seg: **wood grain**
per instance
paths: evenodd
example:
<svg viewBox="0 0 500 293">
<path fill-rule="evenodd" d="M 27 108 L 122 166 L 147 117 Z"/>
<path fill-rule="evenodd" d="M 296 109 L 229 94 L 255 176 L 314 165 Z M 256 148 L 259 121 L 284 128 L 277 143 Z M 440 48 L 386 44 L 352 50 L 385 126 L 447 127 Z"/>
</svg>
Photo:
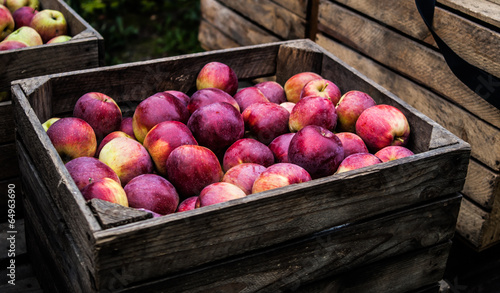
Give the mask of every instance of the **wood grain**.
<svg viewBox="0 0 500 293">
<path fill-rule="evenodd" d="M 272 0 L 272 1 L 277 3 L 284 7 L 285 8 L 293 12 L 297 15 L 303 18 L 307 18 L 308 8 L 310 4 L 310 2 L 315 0 Z"/>
<path fill-rule="evenodd" d="M 439 94 L 465 108 L 478 117 L 498 128 L 500 127 L 500 111 L 478 96 L 458 80 L 448 67 L 441 54 L 400 34 L 343 7 L 328 1 L 324 0 L 320 2 L 318 30 L 338 40 L 344 44 L 370 57 L 418 83 L 424 84 Z"/>
<path fill-rule="evenodd" d="M 469 166 L 463 192 L 467 197 L 475 202 L 486 210 L 491 211 L 495 202 L 500 200 L 500 173 L 492 171 L 492 170 L 475 160 L 470 160 Z"/>
<path fill-rule="evenodd" d="M 106 201 L 95 198 L 89 201 L 88 203 L 91 209 L 95 215 L 101 225 L 103 229 L 105 229 L 143 220 L 148 219 L 154 217 L 151 213 L 144 211 L 136 209 L 126 207 Z"/>
<path fill-rule="evenodd" d="M 7 143 L 14 142 L 14 130 L 15 126 L 14 122 L 12 102 L 10 101 L 0 102 L 0 143 Z"/>
<path fill-rule="evenodd" d="M 207 51 L 220 49 L 233 48 L 241 45 L 237 43 L 208 22 L 202 19 L 200 23 L 198 34 L 198 39 L 202 47 Z"/>
<path fill-rule="evenodd" d="M 500 27 L 500 6 L 494 4 L 490 1 L 480 0 L 438 0 L 437 2 L 443 5 L 459 11 L 476 19 L 483 21 L 496 27 Z"/>
</svg>

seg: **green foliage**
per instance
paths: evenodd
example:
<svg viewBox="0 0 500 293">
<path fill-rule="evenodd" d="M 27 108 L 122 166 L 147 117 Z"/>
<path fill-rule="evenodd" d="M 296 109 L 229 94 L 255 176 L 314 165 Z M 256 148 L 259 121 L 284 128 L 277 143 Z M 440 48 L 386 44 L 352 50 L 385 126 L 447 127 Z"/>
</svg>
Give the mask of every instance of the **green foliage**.
<svg viewBox="0 0 500 293">
<path fill-rule="evenodd" d="M 105 44 L 105 63 L 110 65 L 190 53 L 203 51 L 198 40 L 198 30 L 200 18 L 200 0 L 192 0 L 158 1 L 148 0 L 66 0 L 74 10 L 88 22 L 103 36 Z"/>
</svg>

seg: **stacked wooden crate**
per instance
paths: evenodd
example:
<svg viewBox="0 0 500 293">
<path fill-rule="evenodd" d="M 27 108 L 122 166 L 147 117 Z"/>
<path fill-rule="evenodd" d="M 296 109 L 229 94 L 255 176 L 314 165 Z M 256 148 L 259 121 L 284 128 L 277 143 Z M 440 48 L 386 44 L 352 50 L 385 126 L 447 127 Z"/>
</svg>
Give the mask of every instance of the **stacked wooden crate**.
<svg viewBox="0 0 500 293">
<path fill-rule="evenodd" d="M 0 52 L 0 95 L 8 97 L 0 103 L 0 202 L 3 211 L 7 202 L 6 197 L 9 183 L 19 186 L 20 182 L 19 177 L 20 173 L 17 160 L 14 139 L 15 127 L 14 123 L 12 102 L 10 98 L 10 87 L 13 80 L 48 74 L 97 67 L 104 64 L 103 37 L 62 0 L 40 0 L 40 9 L 54 9 L 62 12 L 68 24 L 69 34 L 73 40 L 62 43 L 38 46 Z M 2 212 L 0 217 L 5 220 L 7 212 Z"/>
<path fill-rule="evenodd" d="M 280 39 L 309 37 L 344 61 L 389 90 L 458 136 L 470 143 L 472 147 L 472 157 L 466 183 L 462 192 L 464 197 L 457 227 L 458 233 L 477 250 L 482 250 L 500 242 L 500 111 L 489 104 L 459 81 L 448 67 L 433 38 L 418 12 L 414 0 L 390 0 L 386 1 L 364 0 L 338 0 L 302 1 L 300 24 L 306 28 L 301 35 L 289 35 L 280 33 L 254 16 L 263 14 L 257 12 L 256 4 L 261 1 L 242 1 L 253 3 L 246 6 L 233 4 L 231 8 L 223 1 L 201 0 L 203 20 L 200 29 L 200 40 L 207 49 L 235 46 L 252 43 L 263 43 L 275 38 Z M 498 77 L 500 73 L 500 5 L 491 0 L 438 0 L 434 18 L 434 29 L 448 45 L 467 61 Z M 289 1 L 266 1 L 270 7 L 281 5 L 280 12 L 269 13 L 269 19 L 283 19 L 282 15 L 294 11 L 286 5 Z M 234 32 L 227 23 L 238 23 L 238 32 Z M 487 91 L 489 86 L 499 86 L 485 82 L 484 87 L 478 90 Z M 215 6 L 225 13 L 209 12 Z M 257 31 L 260 32 L 249 37 L 245 32 Z M 207 40 L 222 40 L 213 42 Z"/>
</svg>

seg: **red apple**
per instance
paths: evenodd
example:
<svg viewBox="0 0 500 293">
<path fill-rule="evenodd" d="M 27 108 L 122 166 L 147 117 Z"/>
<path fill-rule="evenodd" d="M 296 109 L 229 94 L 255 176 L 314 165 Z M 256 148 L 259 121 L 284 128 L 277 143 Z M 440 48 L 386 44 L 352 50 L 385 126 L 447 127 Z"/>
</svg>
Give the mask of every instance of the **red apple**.
<svg viewBox="0 0 500 293">
<path fill-rule="evenodd" d="M 287 133 L 281 135 L 277 137 L 269 144 L 269 148 L 273 153 L 275 160 L 276 163 L 287 163 L 289 162 L 288 157 L 288 151 L 291 139 L 292 139 L 295 134 L 296 133 Z"/>
<path fill-rule="evenodd" d="M 20 8 L 26 6 L 28 6 L 34 9 L 38 9 L 39 7 L 39 0 L 6 0 L 2 3 L 10 10 L 11 14 Z M 1 4 L 1 0 L 0 2 Z"/>
<path fill-rule="evenodd" d="M 165 177 L 167 173 L 166 166 L 166 160 L 172 151 L 179 146 L 184 145 L 196 145 L 198 144 L 188 127 L 183 123 L 176 121 L 165 121 L 159 123 L 151 129 L 145 137 L 143 145 L 148 151 L 153 160 L 157 173 Z"/>
<path fill-rule="evenodd" d="M 82 195 L 87 201 L 95 198 L 118 204 L 123 206 L 128 207 L 128 202 L 126 194 L 123 188 L 119 183 L 114 180 L 110 178 L 103 178 L 93 182 L 88 185 L 81 190 Z"/>
<path fill-rule="evenodd" d="M 191 114 L 200 108 L 207 105 L 218 102 L 224 102 L 228 103 L 232 105 L 240 112 L 240 108 L 236 100 L 232 96 L 221 90 L 216 88 L 204 88 L 193 93 L 188 103 L 187 108 Z"/>
<path fill-rule="evenodd" d="M 245 127 L 251 135 L 261 142 L 267 145 L 272 142 L 272 140 L 281 135 L 289 132 L 288 126 L 288 122 L 290 114 L 286 109 L 277 104 L 269 102 L 264 103 L 255 103 L 251 105 L 243 111 L 242 115 L 245 123 Z"/>
<path fill-rule="evenodd" d="M 238 104 L 241 112 L 242 112 L 250 105 L 254 103 L 261 102 L 269 102 L 269 101 L 260 90 L 255 87 L 246 87 L 237 92 L 234 96 L 234 98 Z"/>
<path fill-rule="evenodd" d="M 212 103 L 199 109 L 192 114 L 187 124 L 188 127 L 199 144 L 208 148 L 214 152 L 218 156 L 222 156 L 227 148 L 239 139 L 243 138 L 244 132 L 244 122 L 242 116 L 238 110 L 230 104 L 223 102 Z"/>
<path fill-rule="evenodd" d="M 91 157 L 95 154 L 97 146 L 96 136 L 93 129 L 88 123 L 81 119 L 73 117 L 66 117 L 60 119 L 53 123 L 47 131 L 47 134 L 63 162 L 66 163 L 75 158 L 82 157 Z"/>
<path fill-rule="evenodd" d="M 231 145 L 226 151 L 223 158 L 223 170 L 227 171 L 234 166 L 243 163 L 256 163 L 268 167 L 274 163 L 274 156 L 272 152 L 269 147 L 262 143 L 254 139 L 250 138 L 244 138 L 238 140 Z"/>
<path fill-rule="evenodd" d="M 4 41 L 0 42 L 0 51 L 4 51 L 18 49 L 28 47 L 28 46 L 26 43 L 18 41 L 8 40 L 2 40 Z"/>
<path fill-rule="evenodd" d="M 195 205 L 197 204 L 198 196 L 191 196 L 193 197 L 189 197 L 184 200 L 179 204 L 176 212 L 182 212 L 192 210 L 199 207 L 199 206 Z"/>
<path fill-rule="evenodd" d="M 0 41 L 4 40 L 8 35 L 14 31 L 15 27 L 15 23 L 12 14 L 7 7 L 1 4 L 0 5 Z"/>
<path fill-rule="evenodd" d="M 113 169 L 120 179 L 122 185 L 125 186 L 130 180 L 139 175 L 151 173 L 153 172 L 153 163 L 146 149 L 137 141 L 133 139 L 125 137 L 119 137 L 111 140 L 102 148 L 98 159 L 103 162 Z"/>
<path fill-rule="evenodd" d="M 159 175 L 151 174 L 144 174 L 136 177 L 129 181 L 124 187 L 130 207 L 137 208 L 143 208 L 162 215 L 166 215 L 175 212 L 179 203 L 179 196 L 174 186 L 167 180 Z"/>
<path fill-rule="evenodd" d="M 377 104 L 369 95 L 363 92 L 359 91 L 349 91 L 342 96 L 340 100 L 336 106 L 336 110 L 338 118 L 336 132 L 355 132 L 355 125 L 358 118 L 361 113 L 366 109 Z"/>
<path fill-rule="evenodd" d="M 196 86 L 197 90 L 205 88 L 217 88 L 222 90 L 233 96 L 236 92 L 238 88 L 238 80 L 237 76 L 231 67 L 225 64 L 218 62 L 209 62 L 202 68 L 197 76 L 196 82 Z"/>
<path fill-rule="evenodd" d="M 305 182 L 310 181 L 311 177 L 309 173 L 303 168 L 297 165 L 289 163 L 278 163 L 269 167 L 258 176 L 255 181 L 252 188 L 252 193 L 256 193 L 277 188 L 293 184 Z"/>
<path fill-rule="evenodd" d="M 268 169 L 262 165 L 253 163 L 241 163 L 229 169 L 224 175 L 221 182 L 226 182 L 231 183 L 237 186 L 247 194 L 247 195 L 252 193 L 252 187 L 255 180 L 263 171 Z"/>
<path fill-rule="evenodd" d="M 291 102 L 283 102 L 285 103 L 281 103 L 280 106 L 284 107 L 289 113 L 291 113 L 293 109 L 296 104 Z"/>
<path fill-rule="evenodd" d="M 316 125 L 332 131 L 334 130 L 337 123 L 337 116 L 334 104 L 330 99 L 318 96 L 309 96 L 301 99 L 293 108 L 289 118 L 289 128 L 291 132 L 296 132 L 308 125 Z"/>
<path fill-rule="evenodd" d="M 102 93 L 96 92 L 90 92 L 81 96 L 76 103 L 73 110 L 73 116 L 84 120 L 91 125 L 94 130 L 98 141 L 100 141 L 107 135 L 112 132 L 119 130 L 122 119 L 122 113 L 119 106 L 117 104 L 112 98 Z"/>
<path fill-rule="evenodd" d="M 256 84 L 255 87 L 260 90 L 269 101 L 274 103 L 279 104 L 283 103 L 287 101 L 285 92 L 282 86 L 278 83 L 274 81 L 264 81 L 266 82 L 261 82 Z"/>
<path fill-rule="evenodd" d="M 302 90 L 300 95 L 300 99 L 310 96 L 319 96 L 328 99 L 332 101 L 333 105 L 337 104 L 341 97 L 341 92 L 337 85 L 331 81 L 326 79 L 314 79 L 305 84 Z"/>
<path fill-rule="evenodd" d="M 357 153 L 368 153 L 369 151 L 364 142 L 359 136 L 353 133 L 349 132 L 342 132 L 340 133 L 336 133 L 337 137 L 341 140 L 343 148 L 344 148 L 344 158 L 352 154 Z"/>
<path fill-rule="evenodd" d="M 363 140 L 370 151 L 376 152 L 385 147 L 390 145 L 405 146 L 409 140 L 410 128 L 407 120 L 404 114 L 398 109 L 393 106 L 387 105 L 377 105 L 369 108 L 362 112 L 356 123 L 356 132 Z"/>
<path fill-rule="evenodd" d="M 57 36 L 62 35 L 67 35 L 68 29 L 67 23 L 65 18 L 61 11 L 50 9 L 45 9 L 38 12 L 32 19 L 30 25 L 33 28 L 39 33 L 44 43 Z"/>
<path fill-rule="evenodd" d="M 300 96 L 303 88 L 309 81 L 316 79 L 322 79 L 321 75 L 311 72 L 302 72 L 297 74 L 296 74 L 289 78 L 285 83 L 284 88 L 286 95 L 287 101 L 291 102 L 296 103 L 300 100 Z"/>
<path fill-rule="evenodd" d="M 165 121 L 178 121 L 184 123 L 186 123 L 189 117 L 189 112 L 182 102 L 174 96 L 170 94 L 162 92 L 159 92 L 143 100 L 136 108 L 133 115 L 133 129 L 135 137 L 141 144 L 149 130 L 159 123 Z"/>
<path fill-rule="evenodd" d="M 41 38 L 37 31 L 36 31 L 32 28 L 31 27 L 23 26 L 13 32 L 6 37 L 4 41 L 17 41 L 25 43 L 28 47 L 31 46 L 35 46 L 42 45 L 43 43 Z"/>
<path fill-rule="evenodd" d="M 401 146 L 388 146 L 383 148 L 374 154 L 383 162 L 386 162 L 406 157 L 414 155 L 414 153 L 409 149 L 405 147 Z"/>
<path fill-rule="evenodd" d="M 115 138 L 120 137 L 125 137 L 134 139 L 131 136 L 122 131 L 114 131 L 104 137 L 100 143 L 97 149 L 95 156 L 98 158 L 101 151 L 104 146 L 110 141 Z"/>
<path fill-rule="evenodd" d="M 134 139 L 135 139 L 134 131 L 134 127 L 132 125 L 132 117 L 122 117 L 122 121 L 120 124 L 120 128 L 118 128 L 119 131 L 123 131 L 124 132 Z"/>
<path fill-rule="evenodd" d="M 198 197 L 197 205 L 201 207 L 229 201 L 230 200 L 241 198 L 245 197 L 246 195 L 240 188 L 233 184 L 225 182 L 216 182 L 218 183 L 213 183 L 207 186 L 203 189 Z"/>
<path fill-rule="evenodd" d="M 80 157 L 72 160 L 65 164 L 65 166 L 76 185 L 80 191 L 89 184 L 97 181 L 104 178 L 110 178 L 116 181 L 117 183 L 121 183 L 116 173 L 108 166 L 94 157 Z"/>
<path fill-rule="evenodd" d="M 23 6 L 12 13 L 12 16 L 14 20 L 15 24 L 15 28 L 17 29 L 23 26 L 29 26 L 34 15 L 38 13 L 39 12 L 35 9 L 31 7 L 27 6 Z"/>
<path fill-rule="evenodd" d="M 189 102 L 190 98 L 186 93 L 180 91 L 172 90 L 166 90 L 168 91 L 164 91 L 164 92 L 172 95 L 178 99 L 187 107 Z"/>
<path fill-rule="evenodd" d="M 314 125 L 308 125 L 297 132 L 290 142 L 288 154 L 289 161 L 302 167 L 310 174 L 313 179 L 324 177 L 334 174 L 344 157 L 344 150 L 340 139 L 332 132 L 322 127 Z"/>
<path fill-rule="evenodd" d="M 369 153 L 356 153 L 346 157 L 341 163 L 338 168 L 336 172 L 336 174 L 364 167 L 377 164 L 382 162 L 381 160 L 374 155 Z"/>
<path fill-rule="evenodd" d="M 205 147 L 194 145 L 183 145 L 174 149 L 169 155 L 166 163 L 167 173 L 167 178 L 176 188 L 182 200 L 192 196 L 197 196 L 203 188 L 212 183 L 220 182 L 223 176 L 223 172 L 217 156 L 209 149 Z"/>
</svg>

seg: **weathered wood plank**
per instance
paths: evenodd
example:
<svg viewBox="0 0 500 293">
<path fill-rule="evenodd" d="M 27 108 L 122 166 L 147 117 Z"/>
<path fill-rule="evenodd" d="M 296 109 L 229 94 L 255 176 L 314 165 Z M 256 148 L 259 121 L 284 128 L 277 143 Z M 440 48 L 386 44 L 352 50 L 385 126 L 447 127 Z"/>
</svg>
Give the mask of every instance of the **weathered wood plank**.
<svg viewBox="0 0 500 293">
<path fill-rule="evenodd" d="M 371 292 L 405 292 L 440 280 L 443 274 L 451 238 L 453 234 L 456 220 L 453 215 L 458 213 L 460 197 L 455 195 L 438 201 L 380 217 L 340 227 L 335 227 L 307 237 L 275 246 L 255 253 L 244 254 L 222 262 L 192 270 L 138 287 L 124 288 L 123 292 L 133 292 L 139 288 L 151 292 L 158 292 L 165 288 L 174 291 L 205 292 L 229 291 L 246 292 L 283 292 L 299 290 L 296 292 L 323 292 L 333 284 L 343 290 L 334 292 Z M 414 272 L 406 276 L 394 273 L 398 269 Z M 432 257 L 431 265 L 422 262 Z M 129 275 L 123 274 L 123 279 L 128 280 Z M 361 283 L 357 275 L 365 277 Z M 307 283 L 319 281 L 311 286 Z M 408 282 L 401 282 L 401 277 Z M 326 278 L 325 282 L 320 281 Z"/>
<path fill-rule="evenodd" d="M 202 19 L 204 19 L 241 45 L 252 45 L 273 42 L 279 41 L 280 39 L 272 33 L 261 28 L 214 0 L 201 0 Z"/>
<path fill-rule="evenodd" d="M 492 106 L 477 95 L 458 80 L 448 67 L 441 54 L 400 34 L 343 7 L 328 1 L 324 0 L 320 2 L 318 29 L 331 36 L 354 49 L 359 51 L 405 76 L 419 83 L 425 84 L 433 90 L 465 108 L 482 120 L 486 121 L 498 128 L 500 127 L 500 110 Z"/>
<path fill-rule="evenodd" d="M 22 219 L 24 215 L 23 207 L 21 199 L 23 195 L 22 191 L 22 187 L 20 177 L 16 177 L 3 180 L 0 181 L 0 222 L 6 222 L 8 219 L 8 208 L 9 192 L 8 194 L 9 189 L 13 189 L 15 193 L 16 205 L 15 212 L 16 210 L 16 219 Z"/>
<path fill-rule="evenodd" d="M 470 160 L 469 166 L 463 192 L 469 198 L 481 206 L 488 211 L 492 210 L 494 202 L 500 201 L 500 174 L 491 170 L 475 160 Z"/>
<path fill-rule="evenodd" d="M 335 40 L 323 34 L 318 34 L 316 42 L 320 45 L 334 54 L 351 66 L 352 66 L 371 79 L 395 94 L 402 99 L 459 137 L 471 144 L 471 148 L 472 156 L 487 165 L 494 170 L 500 170 L 500 130 L 477 118 L 468 112 L 444 99 L 430 91 L 416 84 L 407 78 L 358 53 L 352 49 L 339 43 Z"/>
<path fill-rule="evenodd" d="M 14 141 L 14 130 L 15 126 L 14 122 L 12 102 L 10 101 L 0 102 L 0 143 L 6 143 Z"/>
<path fill-rule="evenodd" d="M 271 0 L 279 4 L 285 8 L 293 12 L 297 15 L 303 18 L 307 18 L 308 9 L 311 0 Z"/>
<path fill-rule="evenodd" d="M 198 35 L 198 39 L 202 47 L 207 51 L 221 49 L 232 48 L 240 46 L 240 45 L 230 38 L 224 34 L 218 29 L 206 21 L 202 19 L 200 23 Z"/>
<path fill-rule="evenodd" d="M 500 5 L 495 5 L 490 2 L 482 0 L 438 0 L 437 2 L 450 8 L 455 9 L 472 17 L 480 20 L 490 24 L 496 27 L 500 27 Z"/>
<path fill-rule="evenodd" d="M 106 201 L 94 198 L 88 202 L 89 205 L 99 222 L 104 229 L 118 226 L 147 219 L 154 217 L 151 213 L 144 211 L 136 209 L 126 207 Z"/>
<path fill-rule="evenodd" d="M 462 202 L 457 222 L 457 233 L 471 243 L 476 249 L 480 250 L 486 245 L 484 235 L 484 228 L 487 223 L 489 217 L 489 213 L 481 209 L 470 201 L 463 197 Z"/>
</svg>

